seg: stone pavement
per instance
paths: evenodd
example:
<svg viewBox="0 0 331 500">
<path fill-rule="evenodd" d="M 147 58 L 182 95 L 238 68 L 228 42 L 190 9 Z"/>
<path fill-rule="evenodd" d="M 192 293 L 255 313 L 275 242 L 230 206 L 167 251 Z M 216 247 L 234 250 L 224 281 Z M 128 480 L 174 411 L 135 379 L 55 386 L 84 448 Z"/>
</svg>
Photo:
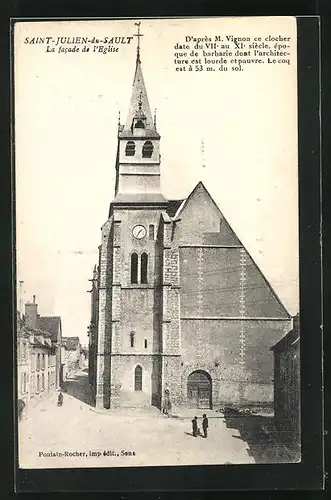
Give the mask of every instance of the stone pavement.
<svg viewBox="0 0 331 500">
<path fill-rule="evenodd" d="M 68 392 L 64 394 L 64 402 L 62 408 L 56 405 L 57 395 L 52 396 L 31 410 L 30 414 L 19 425 L 19 462 L 21 467 L 28 468 L 109 467 L 172 465 L 186 465 L 255 463 L 254 459 L 250 456 L 247 443 L 242 440 L 237 430 L 227 428 L 223 416 L 218 412 L 206 411 L 209 418 L 209 433 L 207 439 L 192 436 L 191 421 L 195 413 L 199 418 L 199 426 L 203 410 L 188 410 L 174 418 L 164 416 L 157 410 L 146 413 L 139 411 L 101 411 L 91 406 L 86 372 L 77 372 L 68 382 Z"/>
</svg>

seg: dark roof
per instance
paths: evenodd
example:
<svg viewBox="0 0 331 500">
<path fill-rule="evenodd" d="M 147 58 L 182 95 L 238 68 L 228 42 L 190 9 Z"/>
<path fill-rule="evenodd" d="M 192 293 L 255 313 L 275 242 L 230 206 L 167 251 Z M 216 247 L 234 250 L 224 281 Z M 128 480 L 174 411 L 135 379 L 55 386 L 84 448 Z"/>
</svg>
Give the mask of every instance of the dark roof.
<svg viewBox="0 0 331 500">
<path fill-rule="evenodd" d="M 272 351 L 282 352 L 287 350 L 290 347 L 298 340 L 300 340 L 300 336 L 299 332 L 295 329 L 293 329 L 289 332 L 279 341 L 272 347 L 271 348 Z"/>
<path fill-rule="evenodd" d="M 62 339 L 67 350 L 75 350 L 79 347 L 80 343 L 79 337 L 63 337 Z"/>
<path fill-rule="evenodd" d="M 160 136 L 157 131 L 149 127 L 147 127 L 147 131 L 146 135 L 142 136 L 135 136 L 132 131 L 131 129 L 126 129 L 123 127 L 119 129 L 119 136 L 122 138 L 126 139 L 130 139 L 134 138 L 135 141 L 145 141 L 151 138 L 160 138 Z"/>
<path fill-rule="evenodd" d="M 57 316 L 51 316 L 47 317 L 40 317 L 38 318 L 39 324 L 39 329 L 44 330 L 50 333 L 52 341 L 55 342 L 58 340 L 58 332 L 61 327 L 61 317 Z"/>
<path fill-rule="evenodd" d="M 170 217 L 174 217 L 179 207 L 182 203 L 185 200 L 181 199 L 179 200 L 175 199 L 177 200 L 170 200 L 168 201 L 167 212 Z"/>
</svg>

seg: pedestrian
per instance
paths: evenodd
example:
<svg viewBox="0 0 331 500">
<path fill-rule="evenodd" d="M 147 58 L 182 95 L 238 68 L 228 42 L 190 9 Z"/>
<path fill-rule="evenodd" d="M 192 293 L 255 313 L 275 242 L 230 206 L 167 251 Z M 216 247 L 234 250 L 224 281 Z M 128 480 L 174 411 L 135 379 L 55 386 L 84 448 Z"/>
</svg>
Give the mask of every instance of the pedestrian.
<svg viewBox="0 0 331 500">
<path fill-rule="evenodd" d="M 171 411 L 172 406 L 170 398 L 170 393 L 169 389 L 166 389 L 164 392 L 165 394 L 164 398 L 163 413 L 169 417 L 170 416 L 169 414 Z"/>
<path fill-rule="evenodd" d="M 63 404 L 63 395 L 61 391 L 58 396 L 57 406 L 62 406 Z"/>
<path fill-rule="evenodd" d="M 208 419 L 206 415 L 207 414 L 203 414 L 202 429 L 203 427 L 204 438 L 207 438 L 207 430 L 209 425 L 208 424 Z"/>
<path fill-rule="evenodd" d="M 197 437 L 198 433 L 198 428 L 197 417 L 195 416 L 192 420 L 192 433 L 194 437 Z"/>
<path fill-rule="evenodd" d="M 23 416 L 23 412 L 25 407 L 25 404 L 24 400 L 20 399 L 18 401 L 18 416 L 19 420 L 21 420 Z"/>
</svg>

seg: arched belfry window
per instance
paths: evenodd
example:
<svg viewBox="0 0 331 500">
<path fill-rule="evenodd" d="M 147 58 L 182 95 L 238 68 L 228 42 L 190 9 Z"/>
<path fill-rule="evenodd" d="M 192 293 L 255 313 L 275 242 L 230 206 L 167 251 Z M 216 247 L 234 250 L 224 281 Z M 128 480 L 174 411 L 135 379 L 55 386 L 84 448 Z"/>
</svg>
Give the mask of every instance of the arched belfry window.
<svg viewBox="0 0 331 500">
<path fill-rule="evenodd" d="M 131 283 L 133 284 L 137 284 L 138 282 L 138 257 L 137 253 L 133 253 L 131 256 Z"/>
<path fill-rule="evenodd" d="M 132 331 L 130 333 L 130 347 L 134 347 L 135 337 L 135 333 L 136 332 Z"/>
<path fill-rule="evenodd" d="M 141 120 L 137 120 L 134 126 L 134 128 L 145 128 L 145 125 L 143 121 Z"/>
<path fill-rule="evenodd" d="M 141 256 L 141 283 L 143 284 L 147 284 L 148 259 L 148 255 L 144 252 Z"/>
<path fill-rule="evenodd" d="M 135 145 L 134 141 L 128 141 L 126 145 L 125 151 L 125 155 L 128 156 L 134 156 L 135 154 Z"/>
<path fill-rule="evenodd" d="M 146 141 L 143 146 L 142 153 L 143 158 L 151 158 L 153 151 L 153 145 L 151 141 Z"/>
</svg>

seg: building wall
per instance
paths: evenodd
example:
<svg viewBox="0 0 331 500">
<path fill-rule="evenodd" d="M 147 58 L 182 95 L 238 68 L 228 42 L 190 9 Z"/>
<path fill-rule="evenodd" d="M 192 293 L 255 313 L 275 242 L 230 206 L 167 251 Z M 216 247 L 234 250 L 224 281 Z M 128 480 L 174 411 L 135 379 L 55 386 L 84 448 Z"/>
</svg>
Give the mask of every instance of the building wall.
<svg viewBox="0 0 331 500">
<path fill-rule="evenodd" d="M 273 356 L 270 350 L 270 346 L 281 338 L 290 327 L 290 323 L 286 321 L 260 321 L 248 320 L 244 321 L 245 343 L 244 353 L 242 353 L 241 324 L 240 320 L 181 320 L 181 334 L 182 342 L 181 346 L 182 376 L 181 386 L 183 402 L 185 402 L 187 394 L 187 376 L 195 370 L 201 369 L 209 373 L 213 382 L 213 402 L 214 406 L 226 403 L 263 403 L 273 403 Z"/>
<path fill-rule="evenodd" d="M 25 414 L 29 406 L 30 398 L 30 354 L 29 339 L 23 335 L 19 331 L 17 342 L 17 398 L 25 403 L 24 412 Z"/>
<path fill-rule="evenodd" d="M 111 384 L 112 396 L 110 402 L 110 407 L 125 406 L 147 406 L 159 404 L 160 382 L 160 364 L 161 360 L 159 355 L 137 355 L 132 356 L 128 355 L 111 355 Z M 142 391 L 135 391 L 135 370 L 138 365 L 142 368 Z"/>
<path fill-rule="evenodd" d="M 288 334 L 285 338 L 283 344 L 280 349 L 275 345 L 274 352 L 275 359 L 274 366 L 274 384 L 275 388 L 274 393 L 275 419 L 277 426 L 284 431 L 288 431 L 292 434 L 292 438 L 298 438 L 300 434 L 300 342 L 298 333 L 296 339 L 294 335 L 291 342 L 287 343 L 286 340 L 292 334 Z M 294 338 L 297 342 L 292 342 Z"/>
<path fill-rule="evenodd" d="M 65 355 L 64 362 L 64 369 L 66 373 L 68 373 L 79 368 L 80 352 L 79 348 L 78 348 L 74 350 L 64 349 L 64 357 Z"/>
<path fill-rule="evenodd" d="M 50 354 L 49 350 L 46 346 L 42 347 L 31 346 L 30 357 L 30 401 L 32 406 L 33 406 L 56 391 L 56 358 L 55 354 Z"/>
<path fill-rule="evenodd" d="M 102 393 L 102 405 L 118 405 L 120 400 L 118 387 L 122 384 L 122 371 L 123 359 L 134 360 L 142 356 L 146 359 L 146 355 L 160 353 L 160 329 L 158 320 L 160 300 L 158 297 L 159 291 L 160 260 L 158 255 L 156 238 L 160 216 L 160 210 L 146 208 L 141 210 L 122 210 L 114 209 L 113 218 L 107 229 L 105 225 L 103 241 L 100 251 L 100 264 L 99 268 L 100 278 L 99 307 L 98 342 L 98 361 L 97 392 Z M 131 256 L 133 252 L 137 252 L 139 264 L 143 252 L 148 254 L 147 284 L 142 284 L 140 278 L 140 264 L 138 268 L 138 284 L 131 283 Z M 146 228 L 148 234 L 141 240 L 134 238 L 132 231 L 136 224 L 143 224 Z M 154 237 L 150 238 L 149 231 L 150 224 L 154 226 Z M 120 361 L 112 355 L 117 354 L 128 355 Z M 155 366 L 155 362 L 151 356 L 148 366 Z M 131 348 L 131 334 L 134 334 L 134 346 Z M 154 373 L 155 369 L 149 368 L 149 373 Z M 102 291 L 105 286 L 111 292 Z M 153 391 L 149 388 L 150 400 Z M 112 403 L 110 403 L 110 393 L 112 393 Z M 131 358 L 133 353 L 137 358 Z"/>
</svg>

